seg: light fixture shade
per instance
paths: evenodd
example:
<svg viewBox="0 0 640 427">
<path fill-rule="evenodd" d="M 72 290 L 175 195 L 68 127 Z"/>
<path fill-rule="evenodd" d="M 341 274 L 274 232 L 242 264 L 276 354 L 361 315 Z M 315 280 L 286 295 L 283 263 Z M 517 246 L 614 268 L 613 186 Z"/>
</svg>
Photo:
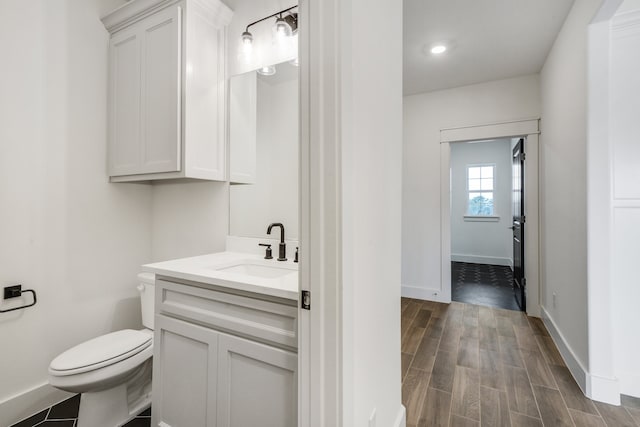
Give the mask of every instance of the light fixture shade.
<svg viewBox="0 0 640 427">
<path fill-rule="evenodd" d="M 251 33 L 247 31 L 245 31 L 244 33 L 243 31 L 241 38 L 242 42 L 242 46 L 245 53 L 249 53 L 252 49 L 253 41 L 253 37 Z"/>
<path fill-rule="evenodd" d="M 275 74 L 276 73 L 276 69 L 275 66 L 271 65 L 270 66 L 266 66 L 262 67 L 257 70 L 257 73 L 266 76 L 270 76 Z"/>
<path fill-rule="evenodd" d="M 298 13 L 290 13 L 284 17 L 285 22 L 289 25 L 289 26 L 291 30 L 291 35 L 296 35 L 298 30 Z"/>
<path fill-rule="evenodd" d="M 292 35 L 292 29 L 288 22 L 281 16 L 276 19 L 276 21 L 274 27 L 275 32 L 278 37 L 288 37 Z"/>
</svg>

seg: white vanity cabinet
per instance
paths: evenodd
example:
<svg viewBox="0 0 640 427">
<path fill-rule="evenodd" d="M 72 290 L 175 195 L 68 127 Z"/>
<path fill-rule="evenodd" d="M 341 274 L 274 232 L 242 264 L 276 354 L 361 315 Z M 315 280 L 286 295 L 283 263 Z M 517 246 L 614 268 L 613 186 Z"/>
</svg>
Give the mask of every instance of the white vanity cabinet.
<svg viewBox="0 0 640 427">
<path fill-rule="evenodd" d="M 183 178 L 192 178 L 210 180 L 226 180 L 225 105 L 225 28 L 231 19 L 232 11 L 218 0 L 133 0 L 104 17 L 102 21 L 111 34 L 109 51 L 108 172 L 112 182 Z"/>
<path fill-rule="evenodd" d="M 297 422 L 297 309 L 295 301 L 238 291 L 176 279 L 162 278 L 156 280 L 156 309 L 154 335 L 154 353 L 152 425 L 167 427 L 189 426 L 224 427 L 237 427 L 252 426 L 295 427 Z"/>
</svg>

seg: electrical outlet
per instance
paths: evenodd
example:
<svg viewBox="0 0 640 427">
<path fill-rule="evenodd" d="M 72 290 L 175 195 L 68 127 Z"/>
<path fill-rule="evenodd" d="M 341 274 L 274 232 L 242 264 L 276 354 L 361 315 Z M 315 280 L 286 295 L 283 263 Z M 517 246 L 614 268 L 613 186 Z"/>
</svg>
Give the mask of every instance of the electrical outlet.
<svg viewBox="0 0 640 427">
<path fill-rule="evenodd" d="M 370 416 L 369 421 L 369 427 L 376 427 L 376 418 L 377 412 L 376 408 L 374 408 Z"/>
<path fill-rule="evenodd" d="M 556 308 L 557 304 L 557 296 L 555 292 L 553 293 L 552 304 L 554 309 Z"/>
</svg>

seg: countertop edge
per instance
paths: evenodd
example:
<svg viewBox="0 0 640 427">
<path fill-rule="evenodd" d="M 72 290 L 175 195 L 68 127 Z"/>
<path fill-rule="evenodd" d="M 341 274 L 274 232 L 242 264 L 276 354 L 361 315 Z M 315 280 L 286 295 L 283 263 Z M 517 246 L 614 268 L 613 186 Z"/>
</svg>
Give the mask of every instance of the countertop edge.
<svg viewBox="0 0 640 427">
<path fill-rule="evenodd" d="M 166 277 L 179 279 L 225 288 L 268 296 L 281 298 L 296 301 L 298 300 L 298 292 L 247 283 L 233 282 L 205 276 L 197 274 L 143 265 L 142 271 L 147 272 Z"/>
</svg>

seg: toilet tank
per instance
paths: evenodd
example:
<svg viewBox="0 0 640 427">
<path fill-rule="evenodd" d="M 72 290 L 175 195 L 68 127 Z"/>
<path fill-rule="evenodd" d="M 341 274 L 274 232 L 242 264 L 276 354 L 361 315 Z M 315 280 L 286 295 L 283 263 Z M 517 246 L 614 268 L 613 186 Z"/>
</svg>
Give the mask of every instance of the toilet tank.
<svg viewBox="0 0 640 427">
<path fill-rule="evenodd" d="M 137 277 L 139 282 L 138 289 L 140 293 L 141 301 L 141 305 L 142 323 L 144 327 L 153 330 L 154 328 L 155 283 L 155 275 L 152 273 L 139 273 Z"/>
</svg>

